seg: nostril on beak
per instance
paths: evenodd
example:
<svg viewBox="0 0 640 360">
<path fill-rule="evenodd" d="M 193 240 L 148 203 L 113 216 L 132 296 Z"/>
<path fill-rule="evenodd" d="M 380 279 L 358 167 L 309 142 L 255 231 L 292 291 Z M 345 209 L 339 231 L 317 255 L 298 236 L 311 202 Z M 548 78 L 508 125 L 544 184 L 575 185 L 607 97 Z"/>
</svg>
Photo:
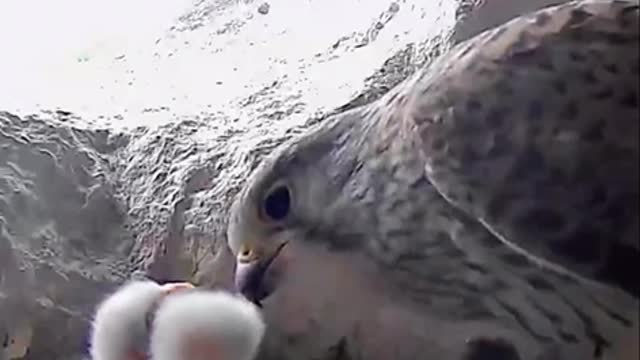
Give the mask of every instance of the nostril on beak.
<svg viewBox="0 0 640 360">
<path fill-rule="evenodd" d="M 243 245 L 240 249 L 237 258 L 238 262 L 245 263 L 253 262 L 254 261 L 258 258 L 257 254 L 252 247 L 247 245 Z"/>
</svg>

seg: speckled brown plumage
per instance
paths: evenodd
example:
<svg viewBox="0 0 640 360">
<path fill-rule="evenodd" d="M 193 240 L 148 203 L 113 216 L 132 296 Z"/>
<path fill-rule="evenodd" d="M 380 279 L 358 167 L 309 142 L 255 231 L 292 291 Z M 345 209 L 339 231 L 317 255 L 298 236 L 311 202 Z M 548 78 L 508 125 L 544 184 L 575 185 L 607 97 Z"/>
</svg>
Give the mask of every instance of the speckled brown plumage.
<svg viewBox="0 0 640 360">
<path fill-rule="evenodd" d="M 638 164 L 640 160 L 638 136 L 639 131 L 638 52 L 639 31 L 637 3 L 604 1 L 561 6 L 500 27 L 479 37 L 452 55 L 454 59 L 437 65 L 418 79 L 411 90 L 407 116 L 414 122 L 423 142 L 429 179 L 449 201 L 483 221 L 496 235 L 536 256 L 584 276 L 616 284 L 637 296 L 639 282 L 626 265 L 639 259 L 638 202 L 640 196 Z"/>
<path fill-rule="evenodd" d="M 629 335 L 637 318 L 638 294 L 633 270 L 640 259 L 638 240 L 639 121 L 638 110 L 638 1 L 576 1 L 522 17 L 463 43 L 373 104 L 327 119 L 314 130 L 282 148 L 260 166 L 234 204 L 230 217 L 229 244 L 241 265 L 270 263 L 261 281 L 274 292 L 264 299 L 249 287 L 242 290 L 262 303 L 269 328 L 264 354 L 285 342 L 278 359 L 329 358 L 325 351 L 333 345 L 344 359 L 425 359 L 460 360 L 471 353 L 469 347 L 483 338 L 497 339 L 524 360 L 602 359 L 615 348 L 620 336 Z"/>
</svg>

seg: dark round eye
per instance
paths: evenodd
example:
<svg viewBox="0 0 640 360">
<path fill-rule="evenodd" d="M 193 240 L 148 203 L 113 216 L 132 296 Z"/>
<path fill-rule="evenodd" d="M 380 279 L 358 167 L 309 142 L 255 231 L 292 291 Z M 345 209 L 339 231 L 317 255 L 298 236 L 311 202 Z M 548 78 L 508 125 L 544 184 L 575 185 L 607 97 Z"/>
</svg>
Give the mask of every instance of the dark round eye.
<svg viewBox="0 0 640 360">
<path fill-rule="evenodd" d="M 264 214 L 269 218 L 276 221 L 280 221 L 287 217 L 290 211 L 291 205 L 291 197 L 289 189 L 285 186 L 277 186 L 272 190 L 264 200 L 263 207 Z"/>
</svg>

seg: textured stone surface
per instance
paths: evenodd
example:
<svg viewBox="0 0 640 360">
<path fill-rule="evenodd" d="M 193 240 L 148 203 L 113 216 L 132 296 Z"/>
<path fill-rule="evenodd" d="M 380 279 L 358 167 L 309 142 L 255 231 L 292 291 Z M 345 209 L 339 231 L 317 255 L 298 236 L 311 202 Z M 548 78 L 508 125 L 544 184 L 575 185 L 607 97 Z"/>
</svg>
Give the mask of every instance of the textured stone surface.
<svg viewBox="0 0 640 360">
<path fill-rule="evenodd" d="M 0 346 L 0 359 L 80 359 L 86 348 L 87 330 L 93 308 L 98 300 L 126 278 L 142 275 L 159 280 L 188 279 L 210 287 L 218 286 L 229 287 L 233 262 L 225 245 L 227 211 L 233 197 L 262 157 L 282 142 L 332 113 L 340 112 L 375 100 L 446 48 L 447 38 L 443 33 L 440 37 L 426 37 L 393 55 L 365 83 L 355 97 L 340 100 L 346 105 L 333 109 L 319 109 L 305 121 L 283 126 L 280 120 L 300 111 L 295 96 L 287 101 L 288 90 L 275 83 L 245 100 L 249 115 L 259 115 L 262 123 L 250 129 L 234 125 L 238 120 L 222 115 L 182 117 L 164 126 L 127 131 L 97 130 L 88 119 L 79 119 L 64 110 L 23 118 L 0 112 Z M 367 31 L 337 40 L 336 47 L 323 56 L 339 56 L 345 48 L 375 46 L 376 35 L 404 3 L 394 2 Z M 497 21 L 472 14 L 473 23 L 458 26 L 456 42 Z M 191 15 L 180 19 L 183 28 L 198 27 L 207 14 L 207 2 L 199 2 Z M 494 14 L 500 10 L 499 1 L 488 0 L 483 6 L 486 13 Z"/>
<path fill-rule="evenodd" d="M 126 230 L 126 213 L 115 195 L 112 165 L 113 152 L 122 146 L 124 139 L 107 133 L 73 129 L 53 120 L 20 119 L 0 112 L 0 173 L 0 257 L 0 325 L 10 344 L 10 356 L 19 355 L 25 346 L 32 348 L 33 356 L 45 356 L 40 351 L 51 346 L 74 348 L 85 332 L 85 326 L 95 303 L 110 286 L 124 279 L 130 271 L 125 259 L 135 241 Z"/>
</svg>

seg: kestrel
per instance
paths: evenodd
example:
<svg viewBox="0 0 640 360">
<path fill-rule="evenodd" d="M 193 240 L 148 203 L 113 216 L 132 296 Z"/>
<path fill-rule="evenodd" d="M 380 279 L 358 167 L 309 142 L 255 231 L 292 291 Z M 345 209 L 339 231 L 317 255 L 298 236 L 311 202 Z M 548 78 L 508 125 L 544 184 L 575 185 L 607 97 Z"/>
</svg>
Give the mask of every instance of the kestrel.
<svg viewBox="0 0 640 360">
<path fill-rule="evenodd" d="M 237 259 L 236 282 L 239 291 L 261 307 L 269 328 L 265 342 L 276 359 L 456 360 L 465 359 L 603 359 L 615 350 L 621 336 L 631 336 L 638 316 L 639 210 L 639 1 L 586 0 L 570 2 L 522 16 L 460 44 L 374 103 L 328 118 L 307 133 L 286 144 L 262 162 L 235 201 L 229 217 L 228 244 Z"/>
</svg>

